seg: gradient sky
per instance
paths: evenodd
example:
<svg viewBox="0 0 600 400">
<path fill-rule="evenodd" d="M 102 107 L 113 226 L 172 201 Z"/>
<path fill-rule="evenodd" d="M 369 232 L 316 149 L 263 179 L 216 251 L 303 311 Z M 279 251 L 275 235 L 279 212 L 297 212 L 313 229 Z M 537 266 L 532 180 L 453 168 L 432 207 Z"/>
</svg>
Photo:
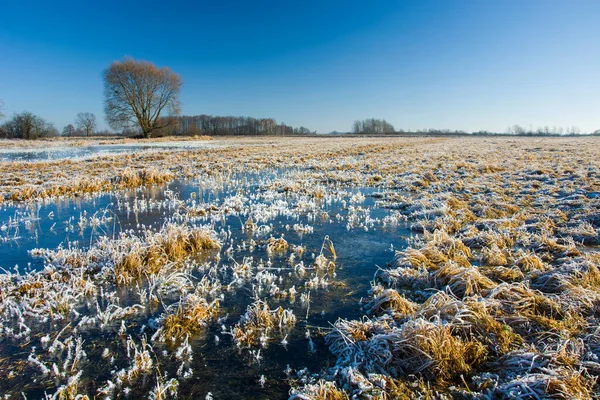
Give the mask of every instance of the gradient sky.
<svg viewBox="0 0 600 400">
<path fill-rule="evenodd" d="M 303 1 L 145 1 L 138 4 L 127 1 L 7 1 L 0 8 L 0 97 L 5 103 L 4 114 L 29 110 L 55 123 L 58 129 L 74 121 L 77 111 L 95 112 L 103 128 L 108 127 L 104 121 L 102 72 L 112 61 L 128 56 L 171 68 L 185 80 L 181 95 L 183 114 L 239 115 L 274 118 L 281 122 L 322 132 L 350 130 L 353 120 L 371 117 L 384 118 L 400 129 L 439 128 L 504 131 L 508 125 L 536 126 L 578 126 L 585 132 L 600 129 L 600 0 L 523 0 Z"/>
</svg>

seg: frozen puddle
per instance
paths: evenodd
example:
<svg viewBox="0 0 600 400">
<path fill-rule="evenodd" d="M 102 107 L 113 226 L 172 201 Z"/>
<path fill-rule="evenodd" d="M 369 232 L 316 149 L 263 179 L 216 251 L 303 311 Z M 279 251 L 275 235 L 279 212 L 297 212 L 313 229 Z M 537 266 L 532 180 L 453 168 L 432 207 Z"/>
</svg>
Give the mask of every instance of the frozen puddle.
<svg viewBox="0 0 600 400">
<path fill-rule="evenodd" d="M 119 144 L 96 145 L 77 147 L 66 147 L 19 149 L 0 149 L 0 161 L 41 161 L 80 158 L 85 158 L 97 156 L 117 154 L 128 154 L 152 150 L 178 150 L 201 149 L 215 148 L 225 146 L 221 143 L 216 142 L 198 142 L 180 141 L 178 142 L 148 143 L 142 144 L 131 143 Z"/>
</svg>

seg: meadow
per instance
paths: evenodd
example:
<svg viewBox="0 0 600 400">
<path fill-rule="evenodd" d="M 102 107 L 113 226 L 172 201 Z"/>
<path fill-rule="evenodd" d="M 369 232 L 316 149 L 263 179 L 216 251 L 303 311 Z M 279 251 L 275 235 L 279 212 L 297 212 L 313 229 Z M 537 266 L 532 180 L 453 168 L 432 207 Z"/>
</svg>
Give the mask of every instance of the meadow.
<svg viewBox="0 0 600 400">
<path fill-rule="evenodd" d="M 49 399 L 175 398 L 336 400 L 341 399 L 485 399 L 594 398 L 599 396 L 600 352 L 600 138 L 590 137 L 553 138 L 497 137 L 322 137 L 225 137 L 215 141 L 201 137 L 197 142 L 214 142 L 212 146 L 152 147 L 119 153 L 56 159 L 1 159 L 0 166 L 0 308 L 0 391 L 6 398 Z M 119 140 L 96 143 L 81 138 L 65 147 L 120 144 Z M 26 152 L 34 145 L 12 140 L 11 148 Z"/>
</svg>

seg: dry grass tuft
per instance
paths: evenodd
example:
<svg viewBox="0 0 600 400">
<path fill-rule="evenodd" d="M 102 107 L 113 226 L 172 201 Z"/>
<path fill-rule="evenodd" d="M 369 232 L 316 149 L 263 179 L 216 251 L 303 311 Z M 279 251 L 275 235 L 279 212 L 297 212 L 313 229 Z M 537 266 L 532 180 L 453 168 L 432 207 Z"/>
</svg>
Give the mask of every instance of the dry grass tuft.
<svg viewBox="0 0 600 400">
<path fill-rule="evenodd" d="M 313 264 L 315 268 L 319 271 L 326 271 L 332 275 L 335 271 L 336 266 L 335 261 L 337 259 L 337 255 L 332 241 L 330 240 L 328 236 L 325 236 L 319 255 L 315 259 Z"/>
<path fill-rule="evenodd" d="M 162 171 L 155 167 L 151 167 L 138 170 L 135 170 L 131 168 L 127 168 L 121 171 L 113 180 L 114 185 L 119 189 L 132 188 L 136 188 L 145 185 L 154 185 L 168 182 L 174 179 L 174 174 L 169 171 Z"/>
<path fill-rule="evenodd" d="M 266 302 L 258 300 L 248 306 L 246 312 L 242 317 L 239 323 L 234 326 L 232 333 L 233 339 L 236 345 L 241 348 L 249 348 L 254 347 L 260 344 L 264 346 L 271 338 L 269 335 L 276 331 L 282 333 L 294 326 L 296 322 L 296 318 L 291 310 L 284 310 L 281 306 L 272 311 Z"/>
<path fill-rule="evenodd" d="M 193 336 L 197 334 L 203 326 L 204 326 L 210 321 L 216 319 L 219 311 L 219 303 L 217 299 L 208 304 L 206 299 L 193 294 L 187 296 L 184 300 L 177 304 L 175 309 L 167 314 L 162 323 L 161 334 L 162 338 L 181 340 L 188 336 Z"/>
<path fill-rule="evenodd" d="M 381 392 L 372 397 L 375 399 L 390 400 L 417 400 L 419 399 L 432 400 L 436 398 L 436 393 L 428 383 L 421 378 L 416 379 L 413 377 L 408 382 L 396 379 L 383 375 L 374 375 L 376 384 L 381 388 Z"/>
<path fill-rule="evenodd" d="M 574 312 L 564 310 L 558 302 L 546 296 L 537 290 L 533 290 L 522 284 L 509 284 L 505 283 L 492 290 L 489 296 L 492 299 L 500 301 L 501 307 L 501 313 L 497 316 L 511 324 L 511 322 L 521 323 L 525 321 L 535 322 L 544 329 L 559 333 L 565 332 L 571 335 L 579 334 L 585 325 L 585 321 L 582 316 Z"/>
<path fill-rule="evenodd" d="M 320 380 L 313 384 L 306 384 L 299 393 L 292 394 L 289 400 L 349 400 L 349 396 L 343 391 L 337 388 L 334 382 Z"/>
<path fill-rule="evenodd" d="M 365 307 L 368 314 L 380 315 L 384 313 L 389 313 L 396 319 L 402 319 L 414 315 L 418 307 L 418 305 L 402 296 L 395 289 L 385 289 L 380 286 L 374 286 L 372 289 L 373 298 Z"/>
<path fill-rule="evenodd" d="M 440 264 L 445 262 L 451 260 L 462 266 L 470 266 L 469 260 L 473 259 L 471 251 L 460 239 L 452 237 L 446 232 L 442 230 L 436 230 L 433 234 L 425 233 L 424 240 L 427 244 L 421 251 L 425 257 L 434 264 Z"/>
<path fill-rule="evenodd" d="M 565 399 L 588 399 L 593 398 L 593 388 L 596 383 L 596 379 L 584 376 L 581 372 L 575 371 L 569 371 L 563 375 L 555 377 L 548 380 L 547 385 L 547 394 L 554 398 Z"/>
<path fill-rule="evenodd" d="M 572 281 L 574 285 L 589 289 L 600 289 L 600 279 L 599 258 L 598 254 L 587 254 L 586 257 L 583 270 L 581 271 L 577 271 Z"/>
<path fill-rule="evenodd" d="M 464 335 L 468 336 L 475 334 L 477 338 L 485 344 L 489 351 L 497 356 L 503 355 L 519 347 L 524 343 L 524 339 L 518 334 L 513 331 L 511 327 L 500 322 L 491 315 L 490 311 L 484 302 L 474 298 L 470 298 L 464 301 L 465 310 L 460 313 L 457 325 L 465 327 Z"/>
<path fill-rule="evenodd" d="M 521 252 L 517 255 L 517 259 L 515 263 L 524 273 L 528 273 L 534 271 L 546 271 L 548 268 L 544 263 L 535 253 L 527 252 Z"/>
<path fill-rule="evenodd" d="M 561 240 L 559 243 L 559 239 L 550 236 L 546 234 L 540 234 L 538 235 L 533 235 L 530 240 L 529 248 L 536 252 L 544 252 L 549 253 L 555 256 L 567 257 L 573 257 L 581 255 L 581 253 L 577 248 L 573 240 Z"/>
<path fill-rule="evenodd" d="M 452 262 L 447 262 L 440 268 L 431 275 L 430 279 L 435 286 L 440 287 L 444 285 L 448 287 L 454 294 L 460 297 L 469 296 L 476 294 L 482 294 L 498 285 L 481 273 L 478 267 L 462 267 Z"/>
<path fill-rule="evenodd" d="M 481 261 L 483 265 L 494 266 L 505 266 L 509 263 L 507 256 L 495 243 L 490 246 L 492 247 L 487 247 L 483 248 L 481 255 Z"/>
<path fill-rule="evenodd" d="M 267 250 L 268 254 L 286 252 L 289 247 L 289 245 L 282 235 L 280 238 L 278 238 L 270 237 L 267 242 Z"/>
<path fill-rule="evenodd" d="M 410 357 L 418 357 L 419 353 L 426 355 L 430 362 L 427 368 L 437 380 L 445 381 L 464 374 L 469 374 L 479 365 L 485 363 L 487 356 L 487 349 L 482 343 L 474 339 L 464 340 L 452 334 L 452 327 L 445 325 L 439 325 L 417 319 L 406 324 L 403 328 L 402 334 L 407 343 L 401 347 L 403 355 Z"/>
<path fill-rule="evenodd" d="M 258 226 L 254 221 L 253 219 L 250 215 L 244 224 L 244 229 L 249 232 L 255 232 L 258 228 Z"/>
<path fill-rule="evenodd" d="M 391 265 L 396 268 L 407 266 L 417 269 L 418 268 L 431 268 L 433 264 L 420 250 L 409 248 L 403 251 L 397 251 Z"/>
<path fill-rule="evenodd" d="M 17 292 L 22 296 L 26 296 L 30 297 L 35 296 L 35 294 L 36 290 L 40 289 L 43 287 L 43 283 L 39 281 L 36 281 L 32 282 L 25 282 L 18 287 Z"/>
<path fill-rule="evenodd" d="M 481 272 L 488 277 L 497 282 L 518 282 L 524 280 L 524 275 L 522 271 L 518 268 L 512 267 L 496 266 L 498 267 L 480 267 Z"/>
<path fill-rule="evenodd" d="M 220 249 L 221 245 L 213 231 L 205 227 L 190 227 L 185 225 L 169 224 L 157 233 L 147 232 L 143 242 L 133 242 L 126 253 L 121 254 L 115 263 L 115 276 L 117 284 L 128 284 L 142 277 L 160 273 L 165 267 L 175 268 L 188 258 L 210 250 Z"/>
</svg>

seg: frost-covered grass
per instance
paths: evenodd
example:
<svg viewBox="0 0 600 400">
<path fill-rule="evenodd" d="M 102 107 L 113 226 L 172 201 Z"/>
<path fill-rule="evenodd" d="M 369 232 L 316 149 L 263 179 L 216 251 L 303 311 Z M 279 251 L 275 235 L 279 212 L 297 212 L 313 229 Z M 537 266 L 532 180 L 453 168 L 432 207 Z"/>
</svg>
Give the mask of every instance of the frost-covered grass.
<svg viewBox="0 0 600 400">
<path fill-rule="evenodd" d="M 2 164 L 5 207 L 80 195 L 92 199 L 102 191 L 119 195 L 133 188 L 132 199 L 118 197 L 118 208 L 134 215 L 153 212 L 161 215 L 162 224 L 96 236 L 89 246 L 66 245 L 51 249 L 31 249 L 31 255 L 44 259 L 45 269 L 24 274 L 7 273 L 0 276 L 0 366 L 17 382 L 26 375 L 35 379 L 35 388 L 57 398 L 139 396 L 154 398 L 209 395 L 194 388 L 202 367 L 197 357 L 228 357 L 239 369 L 240 359 L 253 367 L 257 392 L 283 379 L 267 369 L 269 356 L 285 350 L 304 360 L 322 360 L 323 351 L 332 355 L 334 361 L 285 371 L 292 399 L 401 398 L 592 398 L 600 395 L 596 380 L 600 372 L 600 256 L 598 250 L 600 222 L 600 149 L 596 139 L 453 138 L 333 139 L 242 139 L 235 148 L 100 158 L 92 167 L 80 161 L 22 164 L 23 173 Z M 362 277 L 372 290 L 356 293 L 346 266 L 349 260 L 338 244 L 348 235 L 357 236 L 409 229 L 408 247 L 393 242 L 387 265 L 374 265 L 367 245 L 357 265 L 371 272 Z M 207 196 L 195 191 L 187 199 L 167 189 L 161 201 L 143 196 L 149 186 L 162 189 L 172 180 L 193 182 L 211 193 Z M 18 243 L 24 227 L 41 217 L 35 213 L 17 212 L 1 225 L 8 242 Z M 115 224 L 112 213 L 104 212 L 67 221 L 67 230 Z M 343 298 L 362 299 L 353 315 L 341 318 L 332 302 Z M 17 346 L 22 350 L 15 356 L 6 353 Z"/>
</svg>

